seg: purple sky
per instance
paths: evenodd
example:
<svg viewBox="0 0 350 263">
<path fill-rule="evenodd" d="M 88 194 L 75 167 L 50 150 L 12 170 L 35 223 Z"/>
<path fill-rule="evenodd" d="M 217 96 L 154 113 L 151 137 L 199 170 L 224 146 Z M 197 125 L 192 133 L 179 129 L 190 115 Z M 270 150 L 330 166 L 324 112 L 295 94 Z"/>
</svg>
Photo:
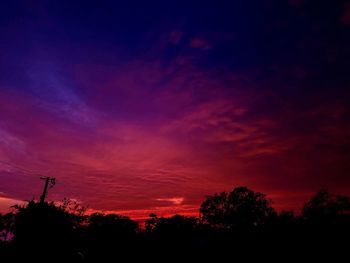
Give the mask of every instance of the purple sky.
<svg viewBox="0 0 350 263">
<path fill-rule="evenodd" d="M 323 188 L 350 195 L 350 86 L 350 5 L 344 1 L 270 0 L 266 1 L 142 1 L 121 2 L 117 1 L 4 1 L 0 8 L 0 210 L 5 210 L 12 203 L 39 197 L 43 186 L 39 175 L 55 176 L 58 182 L 49 194 L 49 199 L 57 201 L 67 197 L 88 205 L 91 210 L 120 212 L 133 217 L 143 217 L 152 212 L 165 215 L 176 213 L 195 214 L 206 195 L 244 185 L 267 194 L 277 209 L 298 209 L 318 189 Z"/>
</svg>

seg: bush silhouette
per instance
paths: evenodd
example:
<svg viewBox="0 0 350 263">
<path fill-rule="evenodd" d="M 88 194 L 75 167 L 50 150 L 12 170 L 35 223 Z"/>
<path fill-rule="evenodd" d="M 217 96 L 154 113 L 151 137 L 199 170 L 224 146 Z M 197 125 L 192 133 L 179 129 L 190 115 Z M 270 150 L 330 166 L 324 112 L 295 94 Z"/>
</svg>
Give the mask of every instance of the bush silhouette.
<svg viewBox="0 0 350 263">
<path fill-rule="evenodd" d="M 23 206 L 15 206 L 16 212 L 14 213 L 13 242 L 15 244 L 17 249 L 25 253 L 28 257 L 32 256 L 36 259 L 42 259 L 52 253 L 53 247 L 59 257 L 65 257 L 72 253 L 73 249 L 73 243 L 75 231 L 75 219 L 73 215 L 53 203 L 40 203 L 33 201 Z M 15 256 L 21 256 L 24 254 L 18 254 Z M 58 254 L 57 251 L 61 251 Z"/>
</svg>

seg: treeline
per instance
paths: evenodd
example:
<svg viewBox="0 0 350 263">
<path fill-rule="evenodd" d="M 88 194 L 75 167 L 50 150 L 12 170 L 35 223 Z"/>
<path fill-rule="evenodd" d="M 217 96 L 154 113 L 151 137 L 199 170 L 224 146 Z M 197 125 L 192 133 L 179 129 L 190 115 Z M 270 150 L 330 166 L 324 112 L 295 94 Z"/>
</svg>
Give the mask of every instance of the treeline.
<svg viewBox="0 0 350 263">
<path fill-rule="evenodd" d="M 350 227 L 350 197 L 332 194 L 325 190 L 320 190 L 305 204 L 299 217 L 291 211 L 276 212 L 270 200 L 263 194 L 244 187 L 239 187 L 230 192 L 225 192 L 208 196 L 200 206 L 200 217 L 188 217 L 177 215 L 167 218 L 151 214 L 142 227 L 136 221 L 121 215 L 96 213 L 85 216 L 85 208 L 66 199 L 61 205 L 31 201 L 22 206 L 15 206 L 13 212 L 0 216 L 0 261 L 14 262 L 33 260 L 50 262 L 67 260 L 71 262 L 119 262 L 126 258 L 130 261 L 138 259 L 144 260 L 163 261 L 183 260 L 194 256 L 196 260 L 207 260 L 211 258 L 217 260 L 229 258 L 231 262 L 240 259 L 267 259 L 271 261 L 281 255 L 298 261 L 307 256 L 313 259 L 331 257 L 332 262 L 338 257 L 348 254 L 349 249 Z"/>
</svg>

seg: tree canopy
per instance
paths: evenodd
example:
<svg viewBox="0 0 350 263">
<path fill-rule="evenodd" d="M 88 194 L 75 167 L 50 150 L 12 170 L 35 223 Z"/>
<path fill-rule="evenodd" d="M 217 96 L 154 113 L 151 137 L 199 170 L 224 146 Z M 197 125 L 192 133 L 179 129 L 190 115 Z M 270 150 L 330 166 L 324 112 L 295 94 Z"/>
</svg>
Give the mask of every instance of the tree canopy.
<svg viewBox="0 0 350 263">
<path fill-rule="evenodd" d="M 326 190 L 320 190 L 304 205 L 301 215 L 297 216 L 291 211 L 276 212 L 266 195 L 252 190 L 246 187 L 238 187 L 229 192 L 216 193 L 206 197 L 200 207 L 200 217 L 177 215 L 169 217 L 159 217 L 155 214 L 150 214 L 144 225 L 126 216 L 115 214 L 106 214 L 100 213 L 86 214 L 85 208 L 67 199 L 60 203 L 31 201 L 24 205 L 14 207 L 13 212 L 0 216 L 0 254 L 9 261 L 34 259 L 39 262 L 49 259 L 63 261 L 67 259 L 79 262 L 106 262 L 111 258 L 127 257 L 131 260 L 139 258 L 164 261 L 163 253 L 179 260 L 189 253 L 205 260 L 209 255 L 227 257 L 233 251 L 235 255 L 247 258 L 255 253 L 260 256 L 272 247 L 289 254 L 299 252 L 320 253 L 316 251 L 346 251 L 347 243 L 341 242 L 350 235 L 350 206 L 349 197 L 330 193 Z"/>
<path fill-rule="evenodd" d="M 224 192 L 207 197 L 205 201 L 201 204 L 200 209 L 201 217 L 204 222 L 217 227 L 228 228 L 247 228 L 256 227 L 264 225 L 271 216 L 275 214 L 275 210 L 271 207 L 271 201 L 266 198 L 265 194 L 259 192 L 255 192 L 245 187 L 237 187 L 228 193 Z"/>
</svg>

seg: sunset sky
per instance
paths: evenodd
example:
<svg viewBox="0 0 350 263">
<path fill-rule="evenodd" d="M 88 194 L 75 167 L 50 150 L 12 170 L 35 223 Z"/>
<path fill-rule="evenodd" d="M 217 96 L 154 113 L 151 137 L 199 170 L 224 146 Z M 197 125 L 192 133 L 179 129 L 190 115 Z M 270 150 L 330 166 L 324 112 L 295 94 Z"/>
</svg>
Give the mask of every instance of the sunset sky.
<svg viewBox="0 0 350 263">
<path fill-rule="evenodd" d="M 336 193 L 350 194 L 350 7 L 349 1 L 334 0 L 158 1 L 9 1 L 0 2 L 0 211 L 6 211 L 11 204 L 40 197 L 43 185 L 40 175 L 57 177 L 57 185 L 49 191 L 48 200 L 61 201 L 65 196 L 88 206 L 91 211 L 117 212 L 136 218 L 146 217 L 151 211 L 159 215 L 182 214 L 197 215 L 199 206 L 206 196 L 221 191 L 229 191 L 238 186 L 244 186 L 266 193 L 277 209 L 298 209 L 317 189 L 326 188 Z"/>
</svg>

